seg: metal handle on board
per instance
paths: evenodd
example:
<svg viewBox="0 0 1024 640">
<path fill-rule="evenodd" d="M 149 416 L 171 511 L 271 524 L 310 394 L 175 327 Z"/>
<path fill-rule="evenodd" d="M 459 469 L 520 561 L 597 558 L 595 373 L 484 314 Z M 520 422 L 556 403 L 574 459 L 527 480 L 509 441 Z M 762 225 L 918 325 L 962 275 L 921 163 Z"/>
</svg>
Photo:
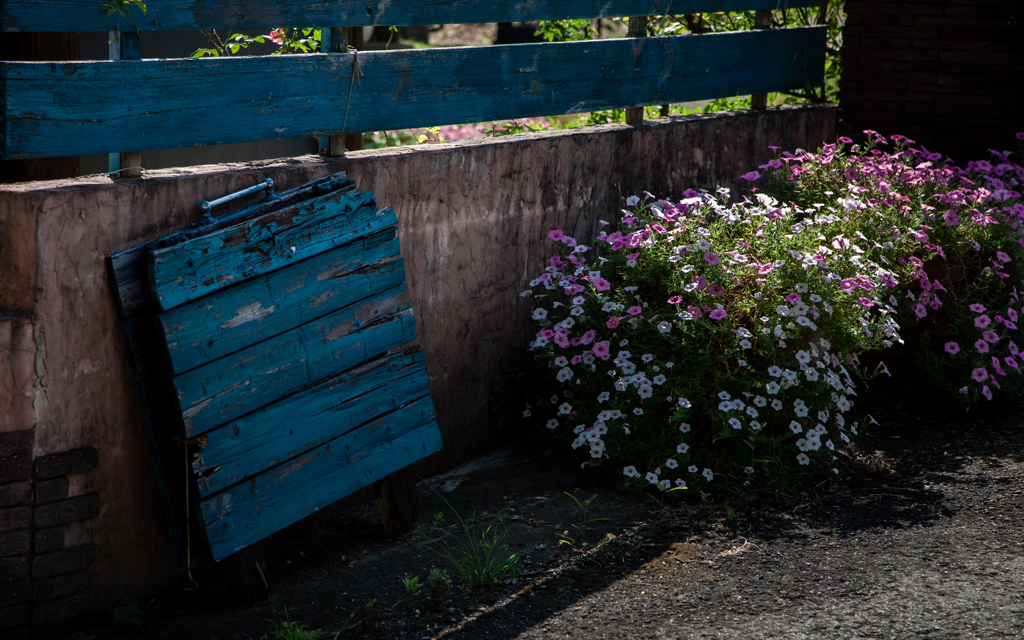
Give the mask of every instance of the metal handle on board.
<svg viewBox="0 0 1024 640">
<path fill-rule="evenodd" d="M 204 214 L 204 219 L 202 224 L 209 224 L 217 221 L 212 217 L 211 212 L 214 207 L 224 204 L 251 194 L 267 189 L 267 197 L 271 199 L 277 197 L 273 190 L 273 180 L 268 178 L 263 181 L 253 186 L 212 201 L 201 201 L 200 205 Z"/>
</svg>

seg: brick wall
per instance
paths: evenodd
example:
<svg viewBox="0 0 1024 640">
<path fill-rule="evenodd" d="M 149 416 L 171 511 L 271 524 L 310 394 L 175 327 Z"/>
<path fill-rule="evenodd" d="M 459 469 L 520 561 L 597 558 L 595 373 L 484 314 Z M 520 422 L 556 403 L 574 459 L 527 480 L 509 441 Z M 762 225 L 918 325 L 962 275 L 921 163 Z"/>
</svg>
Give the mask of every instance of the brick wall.
<svg viewBox="0 0 1024 640">
<path fill-rule="evenodd" d="M 65 452 L 33 457 L 35 429 L 0 433 L 0 638 L 31 638 L 32 630 L 89 611 L 94 603 L 84 575 L 96 556 L 97 546 L 90 544 L 67 546 L 65 533 L 67 525 L 94 517 L 99 512 L 100 500 L 97 493 L 69 496 L 72 475 L 91 471 L 98 464 L 98 451 L 90 446 Z"/>
<path fill-rule="evenodd" d="M 887 134 L 903 134 L 934 151 L 942 151 L 960 162 L 988 157 L 987 149 L 1016 149 L 1014 134 L 1024 128 L 1024 0 L 853 0 L 846 3 L 848 16 L 844 34 L 838 134 L 852 136 L 868 128 Z"/>
</svg>

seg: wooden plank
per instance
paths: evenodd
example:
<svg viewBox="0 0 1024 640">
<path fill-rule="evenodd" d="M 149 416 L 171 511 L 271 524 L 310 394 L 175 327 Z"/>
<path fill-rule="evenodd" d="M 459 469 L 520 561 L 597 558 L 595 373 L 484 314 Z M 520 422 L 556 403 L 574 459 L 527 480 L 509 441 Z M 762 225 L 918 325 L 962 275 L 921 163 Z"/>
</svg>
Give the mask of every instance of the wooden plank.
<svg viewBox="0 0 1024 640">
<path fill-rule="evenodd" d="M 218 290 L 276 270 L 396 224 L 397 218 L 392 209 L 376 210 L 372 192 L 360 192 L 352 194 L 328 194 L 299 205 L 265 215 L 165 248 L 151 251 L 148 258 L 150 283 L 156 305 L 163 312 Z"/>
<path fill-rule="evenodd" d="M 302 326 L 175 377 L 173 381 L 183 418 L 186 436 L 193 437 L 277 400 L 321 379 L 356 366 L 415 338 L 415 325 L 406 285 L 394 288 Z"/>
<path fill-rule="evenodd" d="M 147 16 L 132 8 L 135 21 L 142 30 L 258 29 L 273 28 L 284 25 L 297 27 L 442 24 L 498 22 L 632 16 L 637 15 L 661 15 L 667 11 L 677 14 L 821 6 L 822 0 L 661 0 L 520 0 L 504 3 L 491 0 L 276 0 L 159 0 L 147 3 Z M 4 31 L 109 31 L 117 22 L 116 16 L 109 18 L 98 12 L 96 0 L 5 0 L 0 7 L 0 25 Z"/>
<path fill-rule="evenodd" d="M 392 227 L 383 231 L 271 273 L 222 290 L 164 313 L 159 319 L 174 375 L 179 374 L 286 331 L 400 284 L 405 280 L 404 262 L 400 256 L 396 230 Z"/>
<path fill-rule="evenodd" d="M 414 354 L 380 358 L 345 374 L 323 381 L 311 388 L 233 421 L 198 438 L 201 452 L 192 464 L 197 475 L 200 494 L 203 498 L 309 451 L 411 401 L 430 394 L 422 352 Z"/>
<path fill-rule="evenodd" d="M 107 257 L 108 274 L 111 281 L 111 287 L 120 318 L 151 311 L 146 254 L 150 249 L 176 245 L 188 239 L 226 227 L 254 217 L 289 207 L 309 198 L 333 192 L 343 194 L 355 191 L 354 181 L 348 179 L 345 172 L 338 172 L 279 194 L 279 199 L 258 202 L 219 218 L 217 223 L 200 227 L 192 227 L 153 242 L 115 253 Z"/>
<path fill-rule="evenodd" d="M 3 152 L 9 158 L 102 153 L 128 145 L 149 149 L 338 134 L 348 103 L 347 130 L 355 132 L 473 122 L 643 106 L 816 86 L 823 84 L 826 29 L 822 26 L 786 29 L 652 38 L 419 50 L 359 52 L 361 77 L 352 83 L 354 54 L 322 54 L 129 62 L 0 63 L 0 79 L 5 83 L 7 115 Z"/>
<path fill-rule="evenodd" d="M 148 292 L 148 276 L 145 259 L 146 247 L 144 245 L 110 255 L 106 260 L 111 283 L 111 287 L 118 313 L 122 319 L 139 313 L 145 310 L 150 303 Z"/>
<path fill-rule="evenodd" d="M 214 559 L 219 560 L 352 493 L 440 449 L 442 442 L 431 400 L 428 396 L 334 440 L 305 455 L 235 486 L 202 502 L 201 510 Z M 295 500 L 299 494 L 304 500 Z"/>
</svg>

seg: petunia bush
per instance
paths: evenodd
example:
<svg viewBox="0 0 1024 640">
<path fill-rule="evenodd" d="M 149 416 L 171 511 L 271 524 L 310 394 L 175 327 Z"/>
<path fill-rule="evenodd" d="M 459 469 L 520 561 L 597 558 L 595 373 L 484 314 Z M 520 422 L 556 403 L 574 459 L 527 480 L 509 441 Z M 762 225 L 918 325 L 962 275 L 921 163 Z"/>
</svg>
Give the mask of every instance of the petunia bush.
<svg viewBox="0 0 1024 640">
<path fill-rule="evenodd" d="M 1020 225 L 1024 212 L 1018 189 L 1024 172 L 1003 153 L 995 152 L 995 163 L 977 162 L 963 170 L 898 135 L 890 140 L 870 131 L 868 141 L 860 146 L 845 138 L 816 152 L 779 153 L 771 162 L 743 176 L 752 185 L 750 196 L 736 203 L 725 188 L 716 193 L 688 190 L 678 202 L 631 196 L 618 221 L 586 245 L 556 229 L 548 235 L 556 248 L 545 269 L 522 295 L 531 297 L 539 330 L 531 346 L 548 360 L 562 396 L 545 426 L 597 465 L 607 462 L 628 486 L 666 490 L 694 488 L 703 492 L 790 493 L 840 475 L 845 448 L 859 432 L 853 409 L 866 379 L 887 372 L 884 363 L 865 371 L 859 357 L 902 343 L 901 328 L 911 321 L 937 381 L 969 402 L 1020 385 L 1016 334 L 1024 249 Z"/>
</svg>

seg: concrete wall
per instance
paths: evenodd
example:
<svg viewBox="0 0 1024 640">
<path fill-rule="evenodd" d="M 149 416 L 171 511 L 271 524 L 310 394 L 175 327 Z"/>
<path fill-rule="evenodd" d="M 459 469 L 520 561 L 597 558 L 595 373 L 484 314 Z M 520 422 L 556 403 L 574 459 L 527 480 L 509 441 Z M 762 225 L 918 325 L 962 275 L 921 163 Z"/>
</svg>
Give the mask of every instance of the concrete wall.
<svg viewBox="0 0 1024 640">
<path fill-rule="evenodd" d="M 143 179 L 118 181 L 97 177 L 1 186 L 0 196 L 0 433 L 31 433 L 31 460 L 67 451 L 87 457 L 98 451 L 94 468 L 58 461 L 70 484 L 63 499 L 99 494 L 98 509 L 66 524 L 63 549 L 92 548 L 81 583 L 105 605 L 129 591 L 146 592 L 181 577 L 164 530 L 155 481 L 104 265 L 104 256 L 188 226 L 200 218 L 198 202 L 241 189 L 270 176 L 281 191 L 341 169 L 398 213 L 403 257 L 446 449 L 426 462 L 423 472 L 444 468 L 518 434 L 521 409 L 501 384 L 530 340 L 529 301 L 517 295 L 542 268 L 549 249 L 546 231 L 559 227 L 582 241 L 595 235 L 599 218 L 613 219 L 626 197 L 647 190 L 661 197 L 678 197 L 686 188 L 726 186 L 770 157 L 767 145 L 811 149 L 834 138 L 835 106 L 817 106 L 654 120 L 641 127 L 607 125 L 571 131 L 352 153 L 347 159 L 328 161 L 315 157 L 149 172 Z M 4 519 L 3 508 L 41 510 L 30 498 L 22 504 L 0 504 L 0 536 L 23 520 Z M 17 482 L 42 482 L 37 470 Z M 0 461 L 17 458 L 0 447 Z M 28 559 L 36 552 L 16 547 Z"/>
</svg>

